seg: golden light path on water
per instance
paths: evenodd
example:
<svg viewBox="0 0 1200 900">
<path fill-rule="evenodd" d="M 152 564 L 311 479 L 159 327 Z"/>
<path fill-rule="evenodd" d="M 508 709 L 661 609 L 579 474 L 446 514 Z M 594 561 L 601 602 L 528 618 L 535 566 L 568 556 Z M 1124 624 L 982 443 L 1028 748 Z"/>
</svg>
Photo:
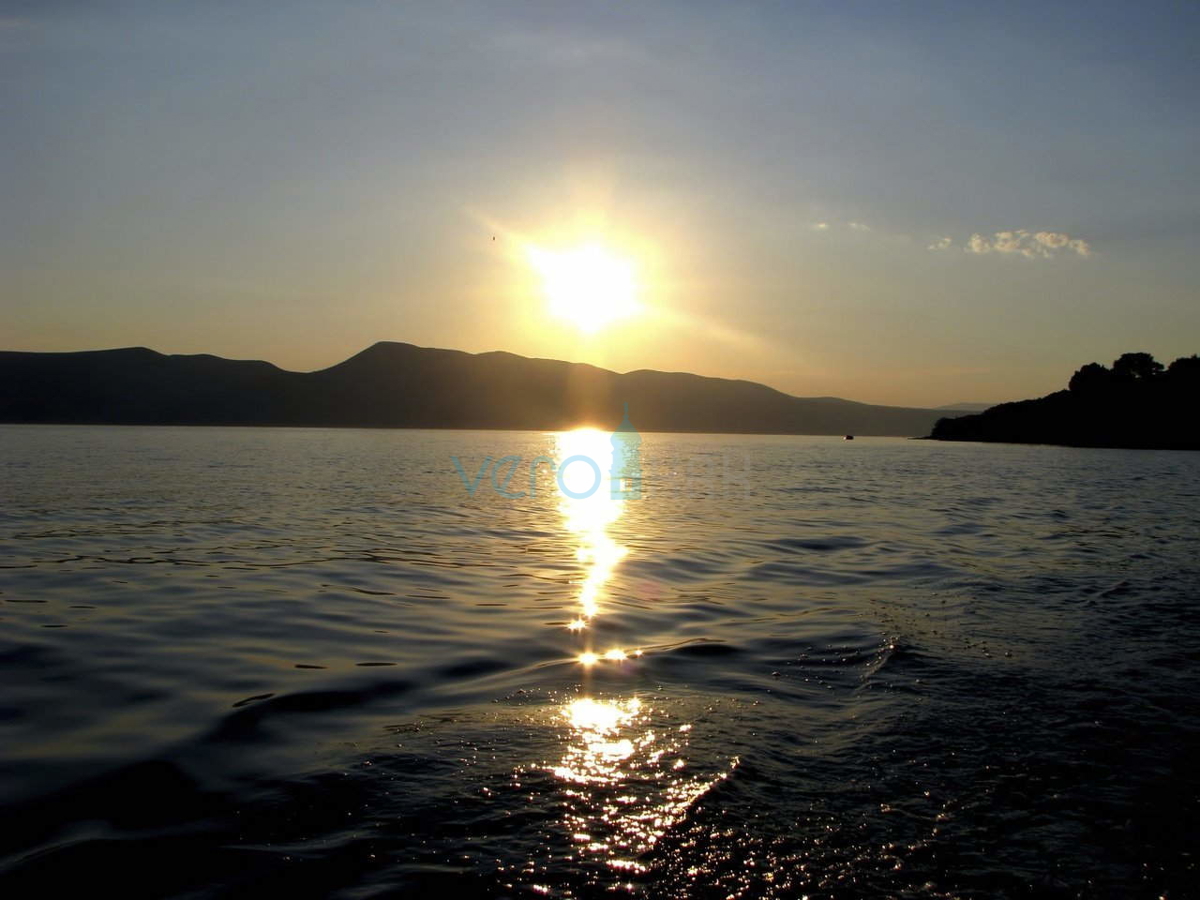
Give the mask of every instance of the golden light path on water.
<svg viewBox="0 0 1200 900">
<path fill-rule="evenodd" d="M 621 516 L 624 500 L 611 498 L 611 483 L 612 447 L 607 433 L 591 429 L 581 429 L 576 431 L 560 433 L 557 437 L 557 459 L 560 464 L 578 457 L 593 461 L 598 469 L 598 487 L 587 497 L 573 497 L 560 491 L 560 509 L 564 517 L 566 529 L 579 540 L 575 555 L 586 568 L 586 574 L 579 591 L 579 616 L 568 626 L 573 630 L 582 631 L 599 612 L 599 595 L 627 550 L 608 535 L 607 528 Z M 597 482 L 597 469 L 582 460 L 568 465 L 563 472 L 563 485 L 575 495 L 587 494 Z M 589 648 L 592 658 L 597 655 Z"/>
<path fill-rule="evenodd" d="M 564 832 L 580 858 L 596 858 L 622 877 L 644 872 L 647 866 L 638 859 L 652 848 L 702 794 L 728 775 L 736 759 L 716 775 L 700 776 L 689 771 L 688 748 L 692 723 L 668 720 L 661 696 L 649 701 L 625 690 L 618 696 L 592 696 L 588 690 L 592 676 L 605 666 L 636 666 L 642 649 L 594 645 L 591 636 L 596 618 L 605 615 L 608 583 L 627 551 L 608 531 L 621 517 L 626 501 L 610 495 L 613 450 L 608 433 L 587 429 L 557 435 L 557 461 L 562 462 L 581 455 L 594 461 L 600 469 L 599 489 L 582 499 L 560 494 L 564 526 L 577 542 L 576 556 L 586 566 L 578 594 L 579 614 L 569 627 L 579 636 L 583 648 L 576 658 L 581 668 L 581 694 L 557 708 L 557 720 L 566 730 L 561 758 L 547 767 L 560 782 L 565 807 Z M 596 481 L 596 471 L 581 461 L 568 467 L 562 482 L 574 494 L 586 493 Z"/>
</svg>

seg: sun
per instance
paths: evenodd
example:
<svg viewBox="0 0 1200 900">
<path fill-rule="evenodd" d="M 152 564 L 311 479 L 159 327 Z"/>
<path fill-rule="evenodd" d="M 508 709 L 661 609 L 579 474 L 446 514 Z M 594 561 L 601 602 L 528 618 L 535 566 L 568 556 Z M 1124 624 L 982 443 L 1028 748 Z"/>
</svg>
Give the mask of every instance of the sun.
<svg viewBox="0 0 1200 900">
<path fill-rule="evenodd" d="M 639 311 L 635 268 L 632 262 L 613 253 L 599 244 L 591 243 L 563 250 L 553 251 L 532 245 L 527 249 L 528 260 L 541 279 L 550 313 L 567 321 L 586 334 L 593 334 L 617 320 L 634 315 Z"/>
</svg>

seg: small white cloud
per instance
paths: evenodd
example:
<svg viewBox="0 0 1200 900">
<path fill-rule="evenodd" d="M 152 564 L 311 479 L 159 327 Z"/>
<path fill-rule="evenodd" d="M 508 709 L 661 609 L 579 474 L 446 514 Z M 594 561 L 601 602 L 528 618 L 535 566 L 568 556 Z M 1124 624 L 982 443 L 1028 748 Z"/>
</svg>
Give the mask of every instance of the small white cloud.
<svg viewBox="0 0 1200 900">
<path fill-rule="evenodd" d="M 812 228 L 818 231 L 824 231 L 829 229 L 829 223 L 821 221 L 823 222 L 819 222 L 813 223 Z"/>
<path fill-rule="evenodd" d="M 990 239 L 978 233 L 972 234 L 964 248 L 965 252 L 980 255 L 993 252 L 1009 255 L 1018 255 L 1031 259 L 1053 259 L 1062 251 L 1073 251 L 1082 257 L 1089 257 L 1093 251 L 1085 240 L 1071 237 L 1065 233 L 1049 232 L 1032 233 L 1025 229 L 996 232 Z M 948 249 L 952 244 L 947 237 L 931 245 L 929 249 Z"/>
<path fill-rule="evenodd" d="M 1027 236 L 1027 232 L 1021 230 L 1016 232 L 1008 231 L 997 232 L 992 243 L 992 249 L 999 253 L 1025 253 L 1029 248 L 1023 246 L 1023 242 Z"/>
<path fill-rule="evenodd" d="M 852 230 L 859 231 L 871 231 L 870 227 L 864 223 L 852 221 L 848 223 L 848 227 Z"/>
<path fill-rule="evenodd" d="M 937 251 L 943 251 L 951 248 L 953 244 L 952 240 L 949 236 L 945 236 L 936 240 L 927 247 L 927 249 Z"/>
<path fill-rule="evenodd" d="M 991 252 L 992 248 L 991 243 L 984 239 L 980 234 L 976 233 L 971 236 L 965 249 L 969 252 L 979 254 L 985 254 Z"/>
<path fill-rule="evenodd" d="M 1034 235 L 1035 240 L 1049 248 L 1060 248 L 1067 245 L 1070 239 L 1066 234 L 1047 232 L 1039 232 Z"/>
<path fill-rule="evenodd" d="M 1089 244 L 1084 240 L 1071 238 L 1066 233 L 1039 232 L 1034 236 L 1038 242 L 1049 248 L 1056 249 L 1066 248 L 1074 251 L 1081 256 L 1089 257 L 1092 251 Z"/>
</svg>

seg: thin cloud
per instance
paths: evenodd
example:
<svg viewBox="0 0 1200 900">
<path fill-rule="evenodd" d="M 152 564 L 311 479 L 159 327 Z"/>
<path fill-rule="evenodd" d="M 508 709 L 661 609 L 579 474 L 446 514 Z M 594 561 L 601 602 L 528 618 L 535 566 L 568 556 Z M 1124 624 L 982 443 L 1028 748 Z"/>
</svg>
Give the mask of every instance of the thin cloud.
<svg viewBox="0 0 1200 900">
<path fill-rule="evenodd" d="M 823 221 L 812 222 L 810 226 L 813 230 L 820 231 L 828 231 L 832 229 L 847 229 L 858 232 L 867 232 L 871 231 L 870 226 L 864 223 L 856 221 L 849 221 L 844 223 Z"/>
<path fill-rule="evenodd" d="M 1064 252 L 1073 253 L 1086 258 L 1091 256 L 1093 252 L 1088 242 L 1079 238 L 1074 238 L 1065 233 L 1044 231 L 1032 232 L 1025 229 L 995 232 L 990 238 L 978 233 L 971 235 L 962 248 L 965 252 L 976 255 L 984 255 L 992 253 L 1004 255 L 1017 255 L 1031 259 L 1052 259 Z M 955 245 L 951 237 L 943 237 L 928 245 L 928 250 L 939 251 L 953 249 Z"/>
<path fill-rule="evenodd" d="M 506 55 L 524 60 L 536 60 L 548 65 L 575 68 L 603 65 L 631 65 L 645 61 L 644 54 L 629 41 L 586 37 L 566 30 L 547 28 L 506 31 L 490 38 L 490 44 Z"/>
</svg>

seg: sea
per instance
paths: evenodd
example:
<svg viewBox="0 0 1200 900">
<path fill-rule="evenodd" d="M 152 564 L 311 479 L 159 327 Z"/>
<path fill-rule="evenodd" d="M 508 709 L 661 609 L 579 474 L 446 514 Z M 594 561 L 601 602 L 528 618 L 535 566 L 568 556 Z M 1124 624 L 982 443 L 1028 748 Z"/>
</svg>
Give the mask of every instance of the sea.
<svg viewBox="0 0 1200 900">
<path fill-rule="evenodd" d="M 0 426 L 0 897 L 111 896 L 126 898 L 742 898 L 1200 897 L 1200 454 L 841 437 L 638 435 L 632 468 L 615 477 L 610 434 L 269 428 Z"/>
</svg>

